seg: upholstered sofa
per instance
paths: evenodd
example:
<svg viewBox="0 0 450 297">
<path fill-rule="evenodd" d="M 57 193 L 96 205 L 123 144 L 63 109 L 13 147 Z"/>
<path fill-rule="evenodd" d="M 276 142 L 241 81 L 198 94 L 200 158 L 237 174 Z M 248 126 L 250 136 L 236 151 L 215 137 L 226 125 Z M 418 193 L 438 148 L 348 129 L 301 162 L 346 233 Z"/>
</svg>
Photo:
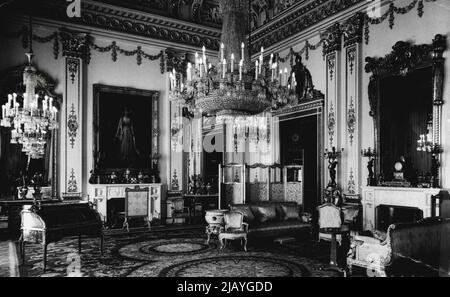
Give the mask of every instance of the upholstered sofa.
<svg viewBox="0 0 450 297">
<path fill-rule="evenodd" d="M 298 238 L 310 235 L 311 227 L 310 220 L 308 214 L 301 212 L 301 207 L 295 202 L 285 202 L 265 201 L 263 202 L 253 202 L 249 204 L 234 204 L 230 205 L 230 210 L 242 212 L 244 215 L 244 222 L 248 223 L 249 227 L 248 232 L 248 237 L 294 237 Z"/>
<path fill-rule="evenodd" d="M 390 225 L 385 235 L 381 233 L 375 233 L 375 237 L 357 236 L 353 238 L 347 260 L 347 266 L 351 274 L 353 266 L 364 267 L 368 275 L 375 276 L 384 276 L 388 275 L 399 276 L 449 276 L 450 254 L 450 219 L 446 219 L 438 217 L 431 217 L 412 223 L 400 223 Z"/>
</svg>

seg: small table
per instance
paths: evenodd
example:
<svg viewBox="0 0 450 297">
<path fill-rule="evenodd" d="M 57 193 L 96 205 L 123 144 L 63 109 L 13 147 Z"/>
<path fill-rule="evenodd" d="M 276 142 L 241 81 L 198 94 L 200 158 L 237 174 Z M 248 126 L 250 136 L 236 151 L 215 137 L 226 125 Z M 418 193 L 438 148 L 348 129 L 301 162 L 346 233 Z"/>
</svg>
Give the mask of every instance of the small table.
<svg viewBox="0 0 450 297">
<path fill-rule="evenodd" d="M 226 232 L 222 232 L 224 233 L 219 233 L 218 238 L 221 244 L 221 249 L 223 249 L 226 245 L 226 240 L 235 240 L 240 239 L 241 241 L 241 246 L 243 241 L 244 244 L 243 245 L 244 251 L 247 251 L 247 233 L 245 232 L 232 232 L 228 233 Z"/>
</svg>

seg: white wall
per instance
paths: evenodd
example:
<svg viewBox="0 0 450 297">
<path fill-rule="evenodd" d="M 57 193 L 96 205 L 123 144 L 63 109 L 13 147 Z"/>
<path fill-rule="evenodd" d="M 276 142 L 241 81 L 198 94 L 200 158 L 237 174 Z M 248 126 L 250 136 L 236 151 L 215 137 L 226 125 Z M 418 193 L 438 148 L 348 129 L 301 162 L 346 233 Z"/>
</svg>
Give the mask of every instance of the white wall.
<svg viewBox="0 0 450 297">
<path fill-rule="evenodd" d="M 117 62 L 112 62 L 111 53 L 101 53 L 91 49 L 91 59 L 89 64 L 84 67 L 83 116 L 83 126 L 82 130 L 83 136 L 83 191 L 86 193 L 90 171 L 92 170 L 93 158 L 93 141 L 92 137 L 93 129 L 93 84 L 102 84 L 160 91 L 159 114 L 160 133 L 159 148 L 161 156 L 160 163 L 160 175 L 162 182 L 166 185 L 169 153 L 168 145 L 169 141 L 169 116 L 167 86 L 167 75 L 160 72 L 160 60 L 151 61 L 143 58 L 141 66 L 136 64 L 136 56 L 126 56 L 118 53 Z M 63 49 L 60 43 L 60 52 L 57 60 L 53 55 L 53 42 L 42 44 L 35 41 L 33 45 L 34 58 L 33 63 L 38 69 L 45 72 L 58 81 L 56 92 L 64 95 L 64 59 L 61 54 Z M 0 71 L 26 62 L 26 58 L 24 54 L 27 50 L 22 48 L 21 38 L 0 40 Z M 154 46 L 145 45 L 139 42 L 122 41 L 111 33 L 111 37 L 100 36 L 92 34 L 96 44 L 103 46 L 109 45 L 114 39 L 118 46 L 127 50 L 135 50 L 138 45 L 142 46 L 142 50 L 148 54 L 157 55 L 162 49 Z M 40 36 L 46 36 L 55 31 L 56 28 L 43 25 L 34 25 L 33 33 Z M 9 27 L 8 31 L 16 31 L 21 25 Z"/>
</svg>

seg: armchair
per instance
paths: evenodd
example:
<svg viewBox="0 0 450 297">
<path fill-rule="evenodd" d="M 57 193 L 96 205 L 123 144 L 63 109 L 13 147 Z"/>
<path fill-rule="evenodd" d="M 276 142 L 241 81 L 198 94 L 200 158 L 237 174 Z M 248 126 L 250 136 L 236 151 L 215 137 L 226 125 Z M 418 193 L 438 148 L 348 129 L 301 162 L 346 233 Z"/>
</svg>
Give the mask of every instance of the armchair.
<svg viewBox="0 0 450 297">
<path fill-rule="evenodd" d="M 221 250 L 226 246 L 227 240 L 233 240 L 240 239 L 243 246 L 244 250 L 247 251 L 247 243 L 248 223 L 243 222 L 244 214 L 240 212 L 235 211 L 231 211 L 224 214 L 224 219 L 225 225 L 220 228 L 220 232 L 218 237 L 221 244 Z"/>
<path fill-rule="evenodd" d="M 352 273 L 352 267 L 355 266 L 366 268 L 370 276 L 387 276 L 386 271 L 394 275 L 399 275 L 430 272 L 434 275 L 448 275 L 449 271 L 450 255 L 450 219 L 446 219 L 438 217 L 432 217 L 411 223 L 401 223 L 389 225 L 386 236 L 379 232 L 374 232 L 374 237 L 362 236 L 355 236 L 352 241 L 350 250 L 347 259 L 348 272 Z M 419 271 L 413 271 L 416 266 L 420 267 Z"/>
<path fill-rule="evenodd" d="M 340 207 L 338 207 L 332 203 L 326 202 L 318 207 L 319 219 L 318 217 L 319 229 L 319 240 L 324 237 L 329 236 L 331 240 L 330 259 L 330 265 L 334 266 L 338 266 L 337 261 L 337 236 L 347 235 L 350 231 L 349 226 L 342 224 L 342 217 L 343 215 Z M 342 245 L 342 238 L 340 241 L 340 245 Z"/>
</svg>

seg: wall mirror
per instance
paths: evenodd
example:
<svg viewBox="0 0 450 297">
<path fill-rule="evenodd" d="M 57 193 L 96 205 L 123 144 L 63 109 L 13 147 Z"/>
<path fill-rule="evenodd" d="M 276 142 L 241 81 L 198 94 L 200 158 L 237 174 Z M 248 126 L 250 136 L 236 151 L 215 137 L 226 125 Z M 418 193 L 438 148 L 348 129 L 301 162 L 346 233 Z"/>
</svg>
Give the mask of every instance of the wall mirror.
<svg viewBox="0 0 450 297">
<path fill-rule="evenodd" d="M 441 115 L 444 69 L 444 62 L 443 53 L 446 48 L 446 38 L 442 35 L 436 35 L 431 44 L 414 45 L 410 42 L 399 41 L 393 47 L 391 52 L 382 58 L 367 57 L 365 70 L 371 74 L 368 91 L 371 110 L 369 114 L 373 117 L 375 132 L 375 147 L 377 154 L 374 171 L 376 176 L 371 185 L 413 187 L 440 187 L 440 176 L 439 159 L 442 152 L 441 143 Z"/>
<path fill-rule="evenodd" d="M 44 158 L 37 159 L 29 159 L 27 155 L 22 152 L 22 145 L 18 144 L 11 144 L 11 128 L 0 127 L 0 185 L 0 196 L 6 198 L 17 197 L 17 187 L 23 185 L 23 175 L 26 178 L 27 185 L 35 173 L 40 173 L 44 176 L 42 186 L 47 187 L 51 187 L 51 198 L 57 198 L 57 180 L 58 164 L 57 160 L 60 129 L 48 130 Z M 0 74 L 0 104 L 4 104 L 7 99 L 7 94 L 16 93 L 20 95 L 25 92 L 25 87 L 23 83 L 23 76 L 24 68 L 28 65 L 24 64 L 7 69 Z M 37 84 L 35 92 L 41 96 L 48 96 L 54 98 L 54 104 L 59 111 L 62 101 L 62 96 L 55 93 L 55 88 L 58 83 L 47 74 L 37 69 Z"/>
</svg>

